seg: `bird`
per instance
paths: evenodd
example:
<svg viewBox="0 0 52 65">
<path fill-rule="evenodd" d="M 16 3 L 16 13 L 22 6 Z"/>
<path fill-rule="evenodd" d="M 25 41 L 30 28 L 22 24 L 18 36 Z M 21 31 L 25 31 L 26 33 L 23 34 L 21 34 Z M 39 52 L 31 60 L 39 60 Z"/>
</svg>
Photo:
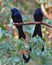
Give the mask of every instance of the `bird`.
<svg viewBox="0 0 52 65">
<path fill-rule="evenodd" d="M 38 9 L 35 9 L 33 17 L 34 17 L 35 22 L 42 22 L 43 18 L 43 14 L 41 10 L 41 8 L 36 8 Z M 36 24 L 32 37 L 35 37 L 37 35 L 41 37 L 42 39 L 42 33 L 41 28 L 41 24 Z M 44 50 L 44 44 L 41 51 L 42 53 Z"/>
<path fill-rule="evenodd" d="M 19 10 L 15 8 L 13 8 L 11 9 L 12 15 L 11 16 L 14 23 L 23 23 L 22 18 L 22 16 Z M 23 38 L 26 39 L 26 37 L 23 31 L 23 26 L 21 25 L 19 26 L 15 25 L 18 30 L 19 34 L 19 39 Z"/>
<path fill-rule="evenodd" d="M 12 14 L 11 15 L 12 19 L 14 23 L 23 23 L 22 16 L 20 12 L 17 8 L 12 8 L 11 11 Z M 25 34 L 23 30 L 23 26 L 21 25 L 19 26 L 15 25 L 18 30 L 19 34 L 19 39 L 23 38 L 26 39 L 26 38 Z M 28 53 L 28 59 L 25 55 L 25 53 L 21 53 L 24 55 L 22 55 L 24 60 L 25 60 L 25 63 L 28 63 L 30 60 L 30 55 Z"/>
</svg>

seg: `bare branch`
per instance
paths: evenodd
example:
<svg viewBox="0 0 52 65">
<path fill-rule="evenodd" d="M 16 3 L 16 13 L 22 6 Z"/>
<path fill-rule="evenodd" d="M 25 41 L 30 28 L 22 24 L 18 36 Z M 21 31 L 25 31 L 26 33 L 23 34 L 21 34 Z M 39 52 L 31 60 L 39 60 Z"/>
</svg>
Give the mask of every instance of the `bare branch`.
<svg viewBox="0 0 52 65">
<path fill-rule="evenodd" d="M 13 23 L 13 24 L 18 26 L 23 25 L 32 25 L 39 24 L 47 26 L 51 28 L 52 28 L 52 25 L 48 24 L 44 22 L 25 22 L 23 23 Z"/>
</svg>

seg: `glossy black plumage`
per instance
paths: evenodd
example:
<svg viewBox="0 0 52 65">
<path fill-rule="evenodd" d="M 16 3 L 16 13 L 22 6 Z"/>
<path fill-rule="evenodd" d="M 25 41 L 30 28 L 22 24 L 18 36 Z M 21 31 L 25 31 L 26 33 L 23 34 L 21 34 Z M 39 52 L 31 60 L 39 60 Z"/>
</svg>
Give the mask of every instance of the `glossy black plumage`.
<svg viewBox="0 0 52 65">
<path fill-rule="evenodd" d="M 34 13 L 34 18 L 35 22 L 38 21 L 38 22 L 42 22 L 43 18 L 43 14 L 41 10 L 41 8 L 37 8 Z"/>
<path fill-rule="evenodd" d="M 43 18 L 43 13 L 42 13 L 40 8 L 37 8 L 34 13 L 34 18 L 35 22 L 42 22 Z M 33 37 L 37 35 L 40 35 L 38 36 L 42 37 L 41 26 L 40 24 L 36 24 L 34 32 L 32 37 Z"/>
<path fill-rule="evenodd" d="M 14 23 L 23 23 L 22 18 L 22 16 L 18 9 L 14 8 L 12 10 L 11 8 L 11 13 L 12 13 L 11 17 L 12 17 Z M 26 39 L 25 35 L 23 31 L 23 26 L 22 25 L 20 26 L 14 25 L 17 27 L 19 34 L 19 39 L 23 38 Z"/>
<path fill-rule="evenodd" d="M 34 13 L 34 17 L 33 15 L 35 22 L 42 22 L 43 18 L 43 14 L 40 8 L 37 8 Z M 35 37 L 37 35 L 41 37 L 42 38 L 41 25 L 42 24 L 36 24 L 34 32 L 32 37 Z M 44 51 L 44 46 L 43 46 L 41 51 Z"/>
<path fill-rule="evenodd" d="M 14 8 L 12 10 L 11 8 L 11 13 L 12 13 L 11 17 L 12 17 L 14 23 L 23 23 L 22 16 L 18 9 Z M 23 31 L 23 26 L 21 24 L 20 26 L 14 25 L 17 27 L 19 34 L 19 39 L 23 38 L 26 39 L 26 37 Z M 29 54 L 27 59 L 26 57 L 23 52 L 23 58 L 25 61 L 25 63 L 29 62 L 30 58 L 30 56 Z"/>
</svg>

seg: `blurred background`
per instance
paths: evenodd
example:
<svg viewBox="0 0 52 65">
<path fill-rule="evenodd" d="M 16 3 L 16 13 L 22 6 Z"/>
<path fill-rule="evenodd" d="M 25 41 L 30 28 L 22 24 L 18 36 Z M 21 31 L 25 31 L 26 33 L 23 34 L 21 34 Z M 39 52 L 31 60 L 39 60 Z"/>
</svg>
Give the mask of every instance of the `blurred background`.
<svg viewBox="0 0 52 65">
<path fill-rule="evenodd" d="M 19 36 L 18 35 L 18 31 L 14 25 L 13 26 L 13 22 L 11 16 L 11 9 L 14 8 L 18 8 L 19 9 L 21 13 L 23 18 L 23 22 L 33 22 L 34 21 L 33 17 L 33 13 L 36 8 L 40 7 L 40 4 L 38 3 L 34 0 L 0 0 L 0 64 L 2 65 L 6 64 L 4 65 L 21 65 L 19 62 L 19 59 L 20 57 L 21 58 L 22 57 L 18 54 L 17 53 L 17 49 L 18 51 L 21 47 L 21 46 L 19 46 L 20 48 L 17 47 L 17 41 L 19 44 L 20 45 L 22 44 L 23 46 L 23 43 L 26 43 L 24 42 L 21 42 L 21 40 L 15 41 L 17 40 Z M 46 42 L 45 47 L 47 49 L 47 48 L 51 51 L 48 52 L 46 51 L 46 54 L 44 53 L 43 57 L 40 58 L 39 56 L 39 59 L 37 60 L 38 57 L 35 55 L 37 62 L 38 61 L 40 61 L 32 65 L 34 65 L 38 64 L 36 65 L 50 65 L 48 64 L 52 65 L 51 61 L 52 59 L 51 55 L 52 57 L 52 50 L 51 52 L 52 46 L 51 47 L 52 43 L 52 28 L 50 28 L 46 26 L 42 25 L 42 33 L 45 44 Z M 28 38 L 31 39 L 32 37 L 32 36 L 34 29 L 35 25 L 26 25 L 22 27 L 24 28 L 23 29 Z M 51 25 L 52 25 L 52 21 L 49 20 L 44 17 L 43 21 Z M 31 64 L 31 65 L 33 64 L 31 63 L 35 63 L 33 61 L 28 64 L 29 65 Z M 49 64 L 47 61 L 47 60 L 49 60 Z M 22 65 L 23 65 L 27 65 L 23 63 Z M 15 57 L 18 56 L 19 57 L 19 58 L 18 58 Z M 48 59 L 47 56 L 50 56 Z M 11 45 L 8 44 L 9 42 L 10 44 Z M 46 62 L 44 61 L 45 59 L 46 61 Z M 46 56 L 46 60 L 45 58 Z M 51 56 L 51 60 L 50 58 Z M 4 59 L 5 57 L 5 61 Z M 17 64 L 18 62 L 19 64 Z M 9 60 L 6 60 L 7 59 Z"/>
</svg>

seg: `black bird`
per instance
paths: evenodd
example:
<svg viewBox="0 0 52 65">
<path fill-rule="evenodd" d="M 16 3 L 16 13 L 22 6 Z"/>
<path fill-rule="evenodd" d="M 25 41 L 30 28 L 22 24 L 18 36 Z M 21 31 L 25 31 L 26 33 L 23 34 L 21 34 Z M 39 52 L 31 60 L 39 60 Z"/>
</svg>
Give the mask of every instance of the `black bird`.
<svg viewBox="0 0 52 65">
<path fill-rule="evenodd" d="M 43 14 L 41 10 L 41 8 L 37 8 L 34 13 L 34 17 L 33 15 L 35 22 L 42 22 L 43 18 Z M 34 32 L 32 37 L 35 37 L 37 35 L 41 37 L 42 39 L 42 33 L 41 28 L 41 24 L 36 24 Z M 41 52 L 44 51 L 44 44 L 43 46 Z"/>
<path fill-rule="evenodd" d="M 23 23 L 22 16 L 18 9 L 14 8 L 12 10 L 11 8 L 11 13 L 12 13 L 11 17 L 12 17 L 14 23 Z M 21 24 L 20 26 L 14 25 L 17 27 L 19 34 L 19 39 L 23 38 L 26 39 L 26 37 L 23 31 L 23 26 Z M 23 58 L 25 61 L 25 63 L 29 62 L 30 58 L 30 55 L 28 53 L 28 59 L 24 54 L 23 52 Z"/>
<path fill-rule="evenodd" d="M 12 10 L 11 8 L 12 15 L 11 16 L 13 20 L 14 23 L 23 23 L 22 18 L 22 16 L 18 9 L 14 8 Z M 23 26 L 21 24 L 20 26 L 14 25 L 17 27 L 19 34 L 19 39 L 23 38 L 26 39 L 26 37 L 23 31 Z"/>
</svg>

